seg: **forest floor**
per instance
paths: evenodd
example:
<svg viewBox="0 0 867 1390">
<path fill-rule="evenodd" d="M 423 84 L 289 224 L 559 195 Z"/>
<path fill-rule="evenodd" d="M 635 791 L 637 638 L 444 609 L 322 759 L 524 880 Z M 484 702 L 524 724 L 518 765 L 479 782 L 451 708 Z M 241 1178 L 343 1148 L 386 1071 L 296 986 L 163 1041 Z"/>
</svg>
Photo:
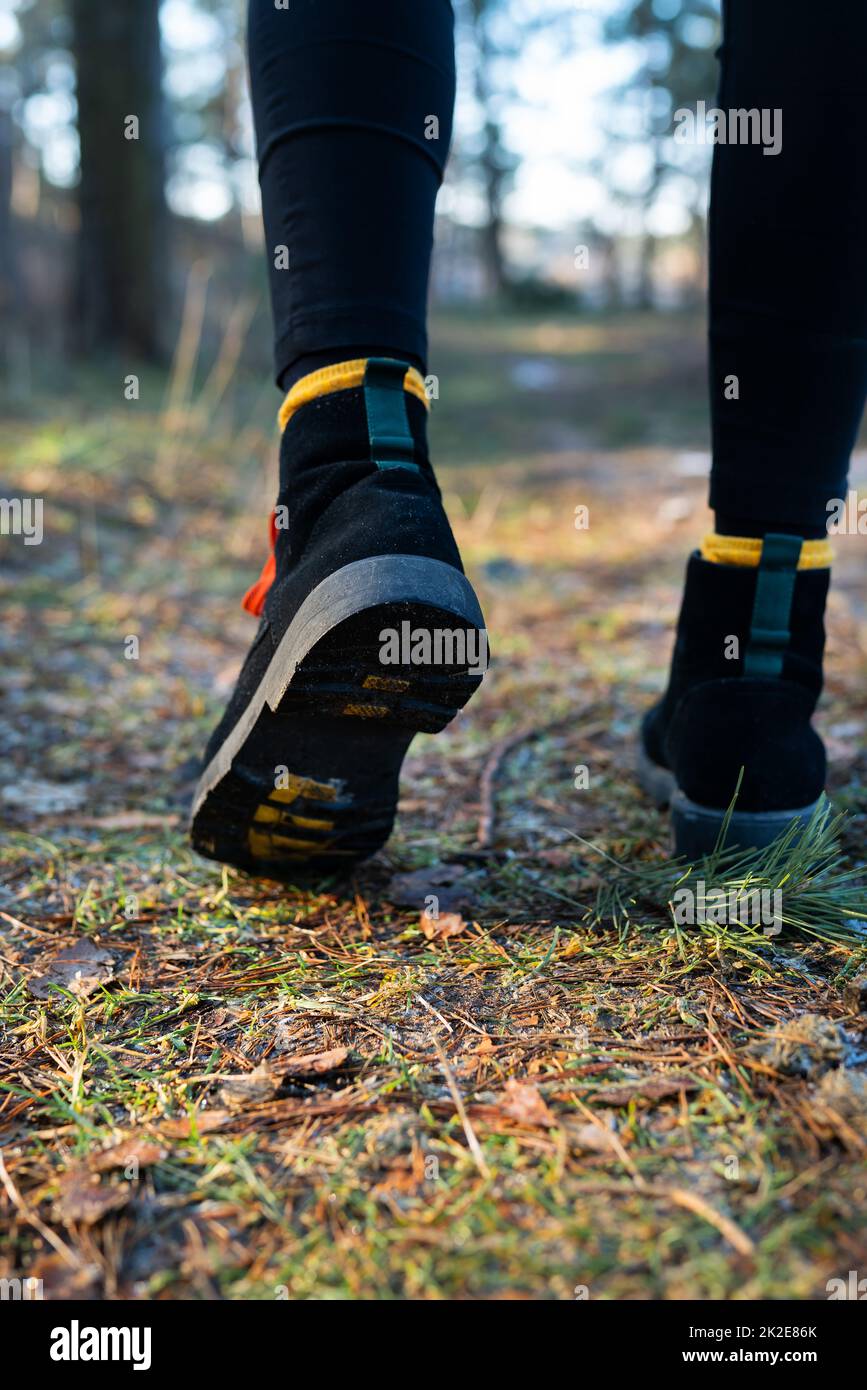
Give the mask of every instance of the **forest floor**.
<svg viewBox="0 0 867 1390">
<path fill-rule="evenodd" d="M 544 320 L 454 315 L 435 325 L 432 448 L 456 532 L 487 617 L 494 662 L 482 692 L 443 736 L 416 738 L 404 769 L 399 825 L 388 847 L 348 883 L 293 889 L 224 870 L 190 852 L 184 825 L 199 758 L 252 633 L 238 600 L 261 566 L 275 478 L 275 393 L 261 383 L 226 386 L 219 373 L 193 391 L 181 372 L 167 408 L 162 380 L 144 375 L 138 402 L 92 378 L 9 404 L 0 460 L 3 494 L 44 497 L 44 543 L 2 542 L 0 967 L 0 1276 L 42 1279 L 46 1298 L 820 1298 L 830 1278 L 867 1270 L 867 948 L 857 922 L 839 936 L 789 927 L 773 939 L 751 928 L 676 929 L 663 891 L 634 902 L 628 921 L 607 916 L 605 890 L 617 876 L 666 864 L 668 824 L 641 796 L 633 775 L 636 720 L 663 686 L 684 561 L 705 528 L 706 429 L 701 328 L 689 319 Z M 857 862 L 867 826 L 867 616 L 859 537 L 843 540 L 832 600 L 828 684 L 818 723 L 829 745 L 833 801 L 848 814 L 842 850 Z M 440 898 L 440 919 L 421 919 L 427 897 Z M 589 507 L 589 528 L 574 527 L 578 506 Z"/>
</svg>

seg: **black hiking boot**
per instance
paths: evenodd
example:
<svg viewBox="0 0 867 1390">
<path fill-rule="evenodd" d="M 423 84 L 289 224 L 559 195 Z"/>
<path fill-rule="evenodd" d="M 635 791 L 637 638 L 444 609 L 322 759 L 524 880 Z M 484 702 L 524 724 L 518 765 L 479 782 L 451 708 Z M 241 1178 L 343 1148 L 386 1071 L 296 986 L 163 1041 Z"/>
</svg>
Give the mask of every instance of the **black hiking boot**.
<svg viewBox="0 0 867 1390">
<path fill-rule="evenodd" d="M 382 847 L 393 827 L 401 762 L 416 731 L 435 732 L 445 727 L 479 686 L 488 659 L 484 619 L 459 557 L 427 454 L 425 386 L 417 372 L 388 359 L 362 359 L 319 371 L 295 384 L 281 412 L 281 488 L 272 524 L 273 554 L 244 605 L 262 618 L 226 712 L 207 746 L 204 769 L 194 798 L 191 838 L 199 853 L 267 877 L 291 880 L 304 874 L 345 870 Z"/>
<path fill-rule="evenodd" d="M 738 558 L 751 546 L 761 563 L 715 563 L 694 552 L 689 561 L 668 688 L 663 699 L 648 712 L 642 723 L 639 756 L 639 781 L 660 807 L 670 805 L 676 853 L 694 860 L 716 847 L 726 813 L 741 781 L 726 840 L 728 847 L 757 848 L 771 843 L 794 819 L 806 824 L 824 791 L 826 763 L 824 745 L 810 723 L 822 686 L 825 605 L 830 579 L 828 542 L 806 542 L 789 535 L 767 535 L 762 543 L 736 539 L 728 552 Z"/>
</svg>

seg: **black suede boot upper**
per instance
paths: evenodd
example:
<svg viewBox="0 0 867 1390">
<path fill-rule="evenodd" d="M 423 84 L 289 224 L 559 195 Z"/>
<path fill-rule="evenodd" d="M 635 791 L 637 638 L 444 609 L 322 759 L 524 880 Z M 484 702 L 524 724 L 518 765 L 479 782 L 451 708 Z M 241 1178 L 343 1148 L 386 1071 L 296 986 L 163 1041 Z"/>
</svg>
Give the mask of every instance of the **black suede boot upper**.
<svg viewBox="0 0 867 1390">
<path fill-rule="evenodd" d="M 421 555 L 437 559 L 463 572 L 458 550 L 442 505 L 440 491 L 427 454 L 427 411 L 422 401 L 405 391 L 406 417 L 412 439 L 412 466 L 382 467 L 374 460 L 363 387 L 332 391 L 296 408 L 283 433 L 280 448 L 280 485 L 276 514 L 276 574 L 266 597 L 258 631 L 225 714 L 210 739 L 205 756 L 206 763 L 234 725 L 258 685 L 284 632 L 305 599 L 324 578 L 354 561 L 387 554 Z"/>
<path fill-rule="evenodd" d="M 741 768 L 745 769 L 736 805 L 739 811 L 768 811 L 798 808 L 812 803 L 824 790 L 826 753 L 810 722 L 822 687 L 825 604 L 830 580 L 830 569 L 799 570 L 795 577 L 787 641 L 779 677 L 746 673 L 744 660 L 750 636 L 758 573 L 757 567 L 715 564 L 695 553 L 689 559 L 669 683 L 665 696 L 646 716 L 641 730 L 645 751 L 653 762 L 671 771 L 681 792 L 701 806 L 725 809 L 734 795 Z"/>
<path fill-rule="evenodd" d="M 281 440 L 278 509 L 285 507 L 286 526 L 277 530 L 277 576 L 264 606 L 277 642 L 303 599 L 326 575 L 355 560 L 381 554 L 414 554 L 436 558 L 463 572 L 460 557 L 442 505 L 440 491 L 427 454 L 427 412 L 421 401 L 406 392 L 405 403 L 413 444 L 413 468 L 380 468 L 372 459 L 363 389 L 356 388 L 325 395 L 300 408 L 287 425 Z"/>
</svg>

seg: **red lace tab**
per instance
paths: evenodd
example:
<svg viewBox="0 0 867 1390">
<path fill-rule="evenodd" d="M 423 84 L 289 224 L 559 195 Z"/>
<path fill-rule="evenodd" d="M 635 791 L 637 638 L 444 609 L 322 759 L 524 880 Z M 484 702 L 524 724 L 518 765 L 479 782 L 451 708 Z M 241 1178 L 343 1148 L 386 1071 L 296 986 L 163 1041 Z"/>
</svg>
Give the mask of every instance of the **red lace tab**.
<svg viewBox="0 0 867 1390">
<path fill-rule="evenodd" d="M 275 548 L 277 532 L 276 521 L 276 509 L 271 512 L 269 532 L 270 540 L 270 552 L 259 577 L 253 585 L 247 591 L 242 600 L 242 607 L 253 616 L 259 617 L 262 612 L 267 595 L 274 581 L 276 574 L 276 563 Z"/>
</svg>

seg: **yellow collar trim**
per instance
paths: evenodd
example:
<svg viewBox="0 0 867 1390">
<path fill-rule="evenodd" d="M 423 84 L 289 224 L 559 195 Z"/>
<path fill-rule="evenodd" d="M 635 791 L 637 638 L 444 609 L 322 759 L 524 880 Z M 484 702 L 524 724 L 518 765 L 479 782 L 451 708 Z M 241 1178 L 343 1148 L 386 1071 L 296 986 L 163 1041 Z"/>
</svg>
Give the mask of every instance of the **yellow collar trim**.
<svg viewBox="0 0 867 1390">
<path fill-rule="evenodd" d="M 760 563 L 763 539 L 735 536 L 727 536 L 710 533 L 702 540 L 701 553 L 703 559 L 717 564 L 754 567 Z M 829 568 L 832 562 L 832 547 L 827 539 L 815 540 L 805 540 L 802 545 L 798 566 L 799 570 Z"/>
<path fill-rule="evenodd" d="M 278 421 L 282 433 L 293 414 L 301 407 L 322 396 L 335 392 L 359 387 L 363 385 L 368 359 L 362 358 L 326 366 L 303 377 L 294 384 L 286 396 L 278 414 Z M 404 390 L 415 396 L 429 409 L 429 403 L 423 378 L 416 368 L 409 366 L 404 379 Z"/>
</svg>

